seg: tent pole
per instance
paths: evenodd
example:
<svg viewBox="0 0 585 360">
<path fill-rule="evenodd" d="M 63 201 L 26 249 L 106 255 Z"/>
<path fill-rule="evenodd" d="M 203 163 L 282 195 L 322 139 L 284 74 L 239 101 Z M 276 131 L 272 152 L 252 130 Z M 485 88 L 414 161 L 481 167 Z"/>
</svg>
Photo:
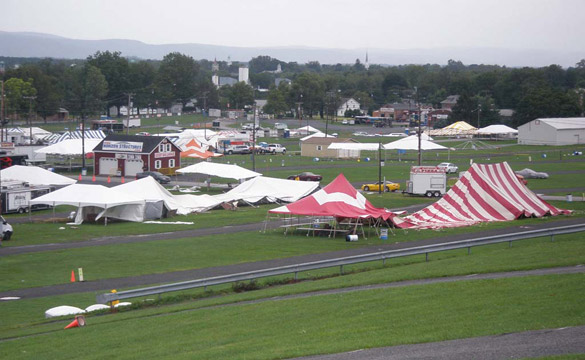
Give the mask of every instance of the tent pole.
<svg viewBox="0 0 585 360">
<path fill-rule="evenodd" d="M 54 201 L 52 210 L 53 214 L 53 221 L 51 222 L 55 223 L 55 215 L 56 217 L 55 212 L 55 203 Z"/>
</svg>

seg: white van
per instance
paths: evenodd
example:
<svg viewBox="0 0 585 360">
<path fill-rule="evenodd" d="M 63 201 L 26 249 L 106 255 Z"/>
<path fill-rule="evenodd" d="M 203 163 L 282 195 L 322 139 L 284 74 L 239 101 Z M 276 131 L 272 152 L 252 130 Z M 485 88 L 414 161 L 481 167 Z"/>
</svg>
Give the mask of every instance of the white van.
<svg viewBox="0 0 585 360">
<path fill-rule="evenodd" d="M 287 124 L 283 123 L 275 123 L 274 126 L 275 129 L 279 130 L 283 130 L 288 129 L 288 128 Z"/>
</svg>

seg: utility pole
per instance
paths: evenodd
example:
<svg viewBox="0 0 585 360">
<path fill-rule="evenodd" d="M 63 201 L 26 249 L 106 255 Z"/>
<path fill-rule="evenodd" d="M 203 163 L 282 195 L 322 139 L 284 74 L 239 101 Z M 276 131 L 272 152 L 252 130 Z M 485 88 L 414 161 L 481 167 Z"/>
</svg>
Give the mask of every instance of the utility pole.
<svg viewBox="0 0 585 360">
<path fill-rule="evenodd" d="M 477 127 L 479 130 L 480 126 L 480 118 L 481 108 L 481 104 L 478 104 L 477 115 Z"/>
<path fill-rule="evenodd" d="M 420 103 L 418 99 L 418 94 L 417 87 L 415 87 L 415 100 L 417 104 L 418 108 L 418 166 L 421 166 L 422 159 L 421 142 L 422 133 L 421 130 L 421 108 Z"/>
<path fill-rule="evenodd" d="M 4 80 L 0 80 L 1 84 L 0 106 L 0 142 L 5 140 L 4 139 L 4 121 L 5 117 L 4 108 Z"/>
<path fill-rule="evenodd" d="M 203 110 L 205 115 L 203 116 L 208 117 L 207 106 L 207 96 L 208 92 L 206 90 L 203 94 L 204 105 Z M 207 127 L 207 119 L 205 119 L 204 126 L 204 137 L 206 141 L 207 139 L 206 131 Z"/>
<path fill-rule="evenodd" d="M 131 109 L 131 98 L 136 94 L 132 93 L 128 93 L 126 94 L 128 97 L 127 116 L 126 133 L 128 136 L 129 132 L 130 125 Z"/>
<path fill-rule="evenodd" d="M 255 159 L 256 147 L 256 105 L 254 102 L 253 111 L 253 138 L 252 155 L 252 159 L 253 171 L 256 171 Z"/>
<path fill-rule="evenodd" d="M 32 135 L 32 121 L 31 117 L 32 109 L 32 102 L 35 98 L 36 100 L 36 96 L 25 96 L 22 98 L 30 100 L 29 101 L 29 110 L 28 114 L 29 132 L 29 144 L 32 145 L 33 136 Z"/>
</svg>

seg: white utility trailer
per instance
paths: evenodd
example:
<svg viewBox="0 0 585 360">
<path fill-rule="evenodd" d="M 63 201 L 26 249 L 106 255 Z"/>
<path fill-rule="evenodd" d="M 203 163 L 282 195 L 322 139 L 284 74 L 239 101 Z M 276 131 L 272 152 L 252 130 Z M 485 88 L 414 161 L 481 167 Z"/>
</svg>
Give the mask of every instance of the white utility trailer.
<svg viewBox="0 0 585 360">
<path fill-rule="evenodd" d="M 447 180 L 446 169 L 433 166 L 411 166 L 410 179 L 407 183 L 406 192 L 415 195 L 423 195 L 429 197 L 439 197 L 445 194 L 447 190 Z"/>
</svg>

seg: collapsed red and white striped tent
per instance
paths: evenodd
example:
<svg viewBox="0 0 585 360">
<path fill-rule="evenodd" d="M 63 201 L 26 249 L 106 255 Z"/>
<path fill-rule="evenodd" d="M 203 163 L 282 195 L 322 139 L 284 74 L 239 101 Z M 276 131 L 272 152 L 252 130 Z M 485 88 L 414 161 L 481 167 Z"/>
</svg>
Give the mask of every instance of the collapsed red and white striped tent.
<svg viewBox="0 0 585 360">
<path fill-rule="evenodd" d="M 313 194 L 293 203 L 268 211 L 272 213 L 311 216 L 332 216 L 338 218 L 379 218 L 386 220 L 395 214 L 390 211 L 375 207 L 347 181 L 343 174 L 340 174 L 328 185 Z"/>
<path fill-rule="evenodd" d="M 518 179 L 507 162 L 493 164 L 474 164 L 440 200 L 424 209 L 403 218 L 395 217 L 391 219 L 398 228 L 437 228 L 466 226 L 481 222 L 504 221 L 512 220 L 522 217 L 539 217 L 551 215 L 567 214 L 571 211 L 558 209 L 540 198 L 523 184 Z"/>
</svg>

